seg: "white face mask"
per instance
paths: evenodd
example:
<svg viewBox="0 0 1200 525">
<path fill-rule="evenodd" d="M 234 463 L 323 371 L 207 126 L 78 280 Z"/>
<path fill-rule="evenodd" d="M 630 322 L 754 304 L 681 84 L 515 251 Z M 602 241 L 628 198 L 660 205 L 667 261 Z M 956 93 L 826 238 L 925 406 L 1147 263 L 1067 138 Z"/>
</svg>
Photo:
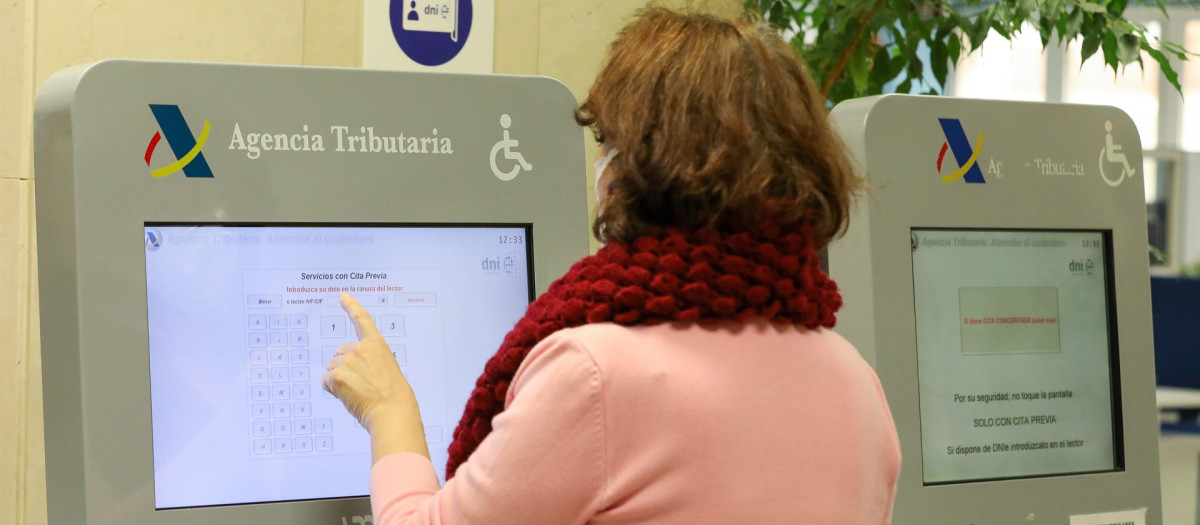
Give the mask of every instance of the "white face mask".
<svg viewBox="0 0 1200 525">
<path fill-rule="evenodd" d="M 594 165 L 595 171 L 595 186 L 594 188 L 598 206 L 601 203 L 607 191 L 607 185 L 602 184 L 603 173 L 614 157 L 618 154 L 619 150 L 613 147 L 601 158 L 595 161 Z"/>
</svg>

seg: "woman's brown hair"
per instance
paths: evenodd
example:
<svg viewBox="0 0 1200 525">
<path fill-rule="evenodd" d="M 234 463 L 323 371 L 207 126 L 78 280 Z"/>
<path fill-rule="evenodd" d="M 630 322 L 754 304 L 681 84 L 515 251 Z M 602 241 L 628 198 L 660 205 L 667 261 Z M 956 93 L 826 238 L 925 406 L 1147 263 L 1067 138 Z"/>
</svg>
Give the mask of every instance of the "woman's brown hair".
<svg viewBox="0 0 1200 525">
<path fill-rule="evenodd" d="M 620 150 L 605 172 L 606 194 L 592 228 L 597 237 L 608 242 L 628 242 L 667 226 L 689 229 L 755 223 L 768 216 L 784 224 L 811 223 L 818 248 L 825 245 L 844 230 L 851 201 L 860 184 L 841 142 L 828 124 L 825 102 L 817 91 L 802 61 L 780 36 L 764 24 L 654 8 L 643 10 L 620 34 L 610 48 L 608 60 L 576 116 L 581 125 L 590 126 L 600 144 Z"/>
</svg>

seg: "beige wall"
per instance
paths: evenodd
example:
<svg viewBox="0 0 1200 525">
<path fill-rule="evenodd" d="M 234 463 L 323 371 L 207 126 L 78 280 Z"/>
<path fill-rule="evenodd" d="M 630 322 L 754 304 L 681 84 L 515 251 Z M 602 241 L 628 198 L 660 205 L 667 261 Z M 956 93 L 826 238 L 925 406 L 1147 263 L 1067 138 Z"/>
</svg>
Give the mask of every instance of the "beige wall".
<svg viewBox="0 0 1200 525">
<path fill-rule="evenodd" d="M 362 1 L 328 0 L 206 0 L 198 3 L 163 0 L 0 0 L 0 525 L 23 524 L 37 525 L 46 523 L 40 368 L 36 282 L 31 137 L 32 108 L 37 89 L 53 71 L 110 57 L 337 66 L 361 66 Z M 560 79 L 580 98 L 584 96 L 615 33 L 646 0 L 497 0 L 495 72 L 546 75 Z M 677 1 L 658 2 L 665 5 L 685 4 L 731 16 L 740 12 L 741 0 Z M 589 155 L 594 153 L 594 144 L 588 144 Z"/>
<path fill-rule="evenodd" d="M 352 2 L 329 0 L 207 0 L 200 2 L 137 0 L 83 0 L 62 1 L 0 0 L 0 525 L 46 523 L 40 368 L 34 238 L 31 127 L 35 91 L 49 75 L 67 66 L 116 57 L 263 63 L 357 66 L 361 63 L 361 7 Z"/>
</svg>

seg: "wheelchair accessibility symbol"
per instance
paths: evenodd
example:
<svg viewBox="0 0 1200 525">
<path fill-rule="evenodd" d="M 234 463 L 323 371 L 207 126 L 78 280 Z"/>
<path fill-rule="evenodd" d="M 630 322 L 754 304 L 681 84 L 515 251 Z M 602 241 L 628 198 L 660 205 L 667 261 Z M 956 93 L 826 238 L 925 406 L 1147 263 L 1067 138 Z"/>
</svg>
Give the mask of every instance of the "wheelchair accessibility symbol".
<svg viewBox="0 0 1200 525">
<path fill-rule="evenodd" d="M 490 166 L 493 173 L 497 178 L 503 181 L 509 181 L 515 178 L 522 171 L 532 171 L 533 167 L 516 148 L 520 143 L 516 140 L 511 138 L 509 129 L 513 123 L 509 114 L 501 114 L 500 123 L 503 130 L 503 139 L 495 144 L 491 150 L 490 157 Z M 510 167 L 506 170 L 501 170 L 498 156 L 503 151 L 503 160 L 508 161 L 504 164 Z"/>
<path fill-rule="evenodd" d="M 1112 133 L 1113 126 L 1111 121 L 1105 121 L 1106 135 L 1106 144 L 1100 151 L 1098 164 L 1101 176 L 1110 187 L 1117 187 L 1127 178 L 1131 178 L 1136 175 L 1136 169 L 1130 163 L 1120 144 L 1115 143 Z M 1117 172 L 1112 178 L 1107 174 L 1105 168 L 1106 163 L 1113 164 L 1108 171 Z"/>
</svg>

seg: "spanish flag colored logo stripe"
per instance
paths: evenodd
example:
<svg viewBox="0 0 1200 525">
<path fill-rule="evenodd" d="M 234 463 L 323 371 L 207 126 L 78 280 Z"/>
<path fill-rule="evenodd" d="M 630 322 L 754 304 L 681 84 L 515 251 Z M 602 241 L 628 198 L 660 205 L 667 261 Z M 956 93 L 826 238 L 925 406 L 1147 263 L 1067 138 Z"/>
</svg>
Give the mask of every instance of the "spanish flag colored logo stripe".
<svg viewBox="0 0 1200 525">
<path fill-rule="evenodd" d="M 208 121 L 204 121 L 199 138 L 195 137 L 177 105 L 150 104 L 150 108 L 158 123 L 161 131 L 154 134 L 147 147 L 143 158 L 149 167 L 154 152 L 161 139 L 165 138 L 177 160 L 165 166 L 150 170 L 153 177 L 160 178 L 182 170 L 186 177 L 212 178 L 213 174 L 202 152 L 212 127 Z"/>
<path fill-rule="evenodd" d="M 972 147 L 959 119 L 943 119 L 939 121 L 946 139 L 941 148 L 937 162 L 937 170 L 941 175 L 943 162 L 947 150 L 953 152 L 956 161 L 960 166 L 955 172 L 942 176 L 943 183 L 949 183 L 962 179 L 967 183 L 977 183 L 981 184 L 986 182 L 978 163 L 978 156 L 983 144 L 983 133 L 979 134 L 975 145 Z"/>
</svg>

